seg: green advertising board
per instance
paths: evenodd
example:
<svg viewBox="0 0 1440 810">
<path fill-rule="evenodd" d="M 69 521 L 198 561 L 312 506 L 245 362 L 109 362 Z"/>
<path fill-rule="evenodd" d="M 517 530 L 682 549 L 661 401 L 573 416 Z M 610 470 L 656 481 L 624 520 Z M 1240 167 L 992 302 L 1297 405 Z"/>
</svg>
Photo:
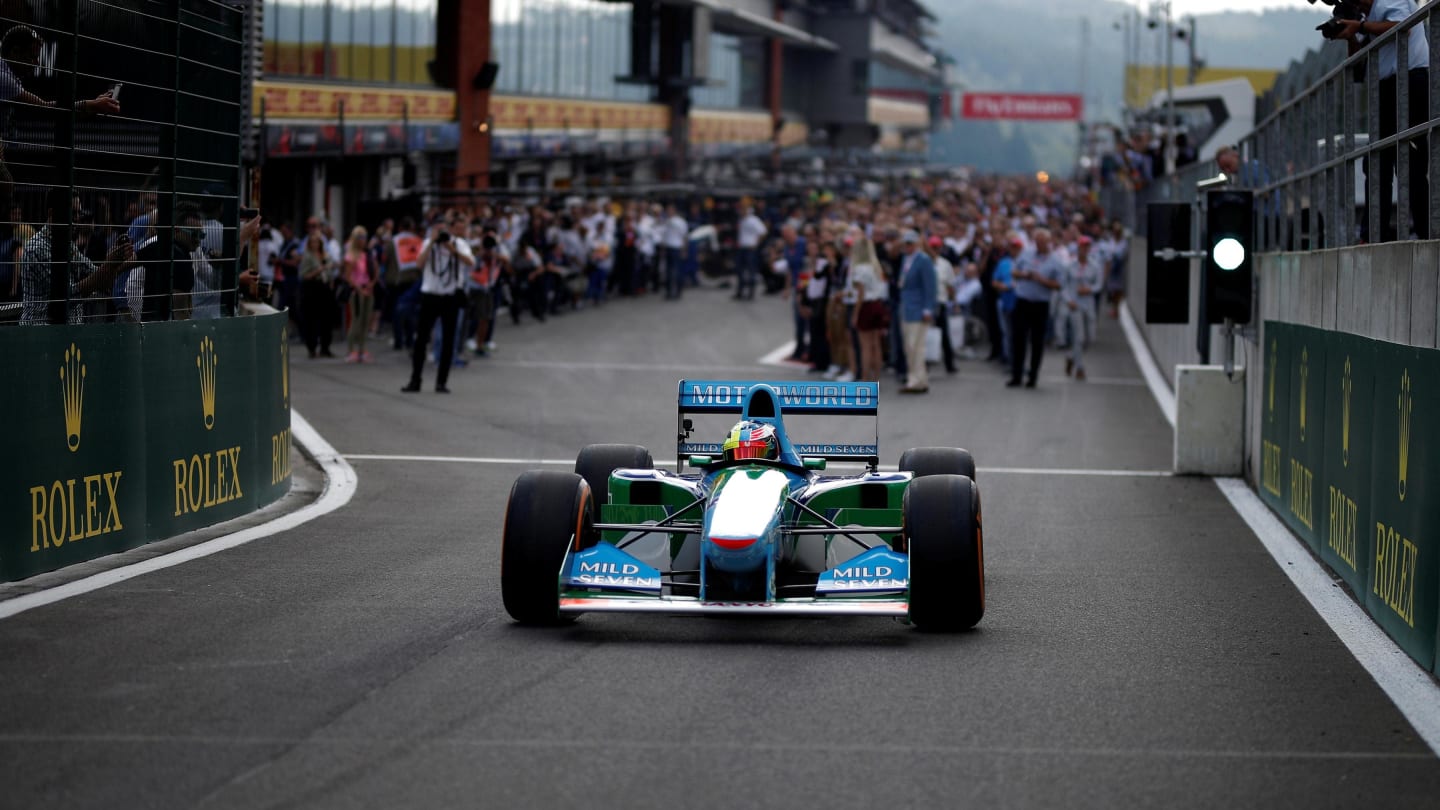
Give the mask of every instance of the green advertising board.
<svg viewBox="0 0 1440 810">
<path fill-rule="evenodd" d="M 1440 402 L 1440 352 L 1376 342 L 1372 396 L 1372 454 L 1369 533 L 1371 569 L 1364 598 L 1367 610 L 1404 650 L 1427 668 L 1434 668 L 1438 601 L 1437 576 L 1440 572 L 1440 468 L 1440 422 L 1434 418 L 1434 406 Z"/>
<path fill-rule="evenodd" d="M 1327 361 L 1324 377 L 1324 434 L 1318 514 L 1321 558 L 1342 576 L 1355 594 L 1364 602 L 1369 582 L 1372 526 L 1370 505 L 1373 426 L 1372 418 L 1374 373 L 1376 346 L 1375 341 L 1344 333 L 1326 333 Z"/>
<path fill-rule="evenodd" d="M 1280 513 L 1292 530 L 1318 552 L 1321 545 L 1317 523 L 1322 504 L 1319 478 L 1326 435 L 1324 431 L 1324 386 L 1327 342 L 1324 332 L 1307 326 L 1290 325 L 1285 328 L 1288 338 L 1288 360 L 1277 372 L 1288 376 L 1286 411 L 1284 470 L 1284 510 Z"/>
<path fill-rule="evenodd" d="M 1276 513 L 1283 516 L 1288 514 L 1287 497 L 1288 466 L 1286 450 L 1289 434 L 1289 341 L 1292 325 L 1271 321 L 1264 321 L 1263 367 L 1264 371 L 1261 410 L 1261 466 L 1259 480 L 1260 496 Z"/>
<path fill-rule="evenodd" d="M 249 319 L 188 321 L 171 324 L 162 339 L 144 342 L 144 366 L 147 400 L 163 400 L 169 407 L 146 409 L 149 443 L 146 468 L 156 483 L 149 488 L 148 519 L 151 537 L 167 537 L 253 511 L 256 453 L 253 406 L 255 383 L 254 327 Z"/>
<path fill-rule="evenodd" d="M 253 488 L 258 502 L 263 504 L 274 501 L 289 491 L 291 480 L 291 456 L 289 389 L 289 334 L 287 318 L 255 318 L 253 347 L 255 376 L 253 412 L 255 436 L 254 441 L 259 453 L 255 459 Z"/>
<path fill-rule="evenodd" d="M 0 349 L 7 358 L 7 385 L 0 389 L 0 414 L 13 436 L 0 481 L 0 580 L 14 580 L 137 546 L 244 514 L 281 497 L 289 488 L 288 352 L 283 344 L 287 315 L 281 314 L 148 324 L 18 327 L 0 331 Z M 283 464 L 276 451 L 284 443 Z"/>
<path fill-rule="evenodd" d="M 4 331 L 3 349 L 6 359 L 6 384 L 0 387 L 0 413 L 9 435 L 6 463 L 0 466 L 0 518 L 5 524 L 0 536 L 0 579 L 16 579 L 140 545 L 146 540 L 145 507 L 146 477 L 141 389 L 140 326 L 117 326 L 100 330 L 81 326 L 16 327 Z"/>
</svg>

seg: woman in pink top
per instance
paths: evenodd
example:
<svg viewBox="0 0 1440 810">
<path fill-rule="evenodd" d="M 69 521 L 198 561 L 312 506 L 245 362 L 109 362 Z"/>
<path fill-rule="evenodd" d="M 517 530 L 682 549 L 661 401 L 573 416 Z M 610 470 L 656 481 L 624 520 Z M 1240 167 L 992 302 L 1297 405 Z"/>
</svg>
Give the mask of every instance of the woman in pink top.
<svg viewBox="0 0 1440 810">
<path fill-rule="evenodd" d="M 367 328 L 374 310 L 374 278 L 367 249 L 368 235 L 364 227 L 357 226 L 352 231 L 346 246 L 344 261 L 343 279 L 352 288 L 348 303 L 349 315 L 348 348 L 347 362 L 373 362 L 373 355 L 366 350 Z"/>
</svg>

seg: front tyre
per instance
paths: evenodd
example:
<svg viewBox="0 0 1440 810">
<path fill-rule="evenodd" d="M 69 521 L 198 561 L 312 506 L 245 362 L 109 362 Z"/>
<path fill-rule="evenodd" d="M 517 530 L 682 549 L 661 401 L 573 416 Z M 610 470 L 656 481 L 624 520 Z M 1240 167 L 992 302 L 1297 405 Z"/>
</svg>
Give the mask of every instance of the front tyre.
<svg viewBox="0 0 1440 810">
<path fill-rule="evenodd" d="M 920 630 L 951 632 L 973 627 L 983 617 L 985 606 L 984 568 L 979 491 L 973 480 L 964 475 L 940 474 L 913 479 L 904 491 L 903 518 L 910 573 L 909 618 Z"/>
<path fill-rule="evenodd" d="M 915 478 L 943 474 L 965 475 L 973 481 L 977 481 L 975 460 L 970 452 L 962 448 L 939 447 L 910 448 L 901 455 L 898 466 L 899 471 L 911 471 Z"/>
<path fill-rule="evenodd" d="M 593 535 L 594 505 L 590 487 L 580 475 L 555 471 L 533 471 L 522 474 L 515 483 L 509 496 L 502 538 L 501 582 L 504 607 L 511 617 L 521 624 L 554 625 L 570 620 L 559 613 L 559 579 L 566 552 L 581 538 Z"/>
</svg>

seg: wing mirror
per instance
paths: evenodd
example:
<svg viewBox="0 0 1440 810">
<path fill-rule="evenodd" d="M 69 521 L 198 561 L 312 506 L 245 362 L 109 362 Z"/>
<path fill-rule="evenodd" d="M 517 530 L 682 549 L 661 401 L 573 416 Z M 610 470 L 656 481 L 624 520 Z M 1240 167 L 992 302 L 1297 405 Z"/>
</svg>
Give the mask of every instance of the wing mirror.
<svg viewBox="0 0 1440 810">
<path fill-rule="evenodd" d="M 692 455 L 688 457 L 688 465 L 696 469 L 705 468 L 714 464 L 715 460 L 713 456 L 707 455 Z"/>
<path fill-rule="evenodd" d="M 808 470 L 817 471 L 825 471 L 827 464 L 827 460 L 822 457 L 806 457 L 802 459 L 804 468 Z"/>
</svg>

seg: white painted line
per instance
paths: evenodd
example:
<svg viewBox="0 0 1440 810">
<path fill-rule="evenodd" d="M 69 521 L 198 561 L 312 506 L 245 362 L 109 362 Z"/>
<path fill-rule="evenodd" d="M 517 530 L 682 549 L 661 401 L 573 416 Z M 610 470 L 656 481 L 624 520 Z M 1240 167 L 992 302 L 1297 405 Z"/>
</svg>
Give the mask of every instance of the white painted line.
<svg viewBox="0 0 1440 810">
<path fill-rule="evenodd" d="M 575 459 L 544 459 L 522 458 L 437 456 L 368 454 L 346 454 L 342 457 L 348 460 L 371 461 L 386 461 L 434 463 L 479 464 L 536 466 L 561 466 L 574 467 Z M 654 463 L 658 466 L 674 466 L 675 462 L 657 459 Z"/>
<path fill-rule="evenodd" d="M 494 367 L 570 371 L 667 372 L 685 374 L 693 374 L 696 368 L 694 364 L 656 364 L 636 363 L 508 360 L 471 359 L 468 361 L 479 367 Z M 738 374 L 753 374 L 756 369 L 752 366 L 706 366 L 706 372 L 730 372 Z"/>
<path fill-rule="evenodd" d="M 370 454 L 344 454 L 345 459 L 355 461 L 383 461 L 398 462 L 533 466 L 558 466 L 573 467 L 574 459 L 552 459 L 402 455 Z M 1063 468 L 994 467 L 978 467 L 976 473 L 1006 475 L 1039 475 L 1117 477 L 1171 477 L 1173 473 L 1166 470 L 1085 469 Z M 866 465 L 859 463 L 841 462 L 829 465 L 829 469 L 864 469 Z M 674 466 L 674 461 L 656 460 L 655 466 Z M 882 465 L 879 469 L 883 471 L 896 471 L 896 465 Z"/>
<path fill-rule="evenodd" d="M 344 506 L 354 495 L 358 482 L 354 469 L 299 413 L 291 410 L 291 435 L 321 467 L 325 477 L 325 486 L 317 500 L 296 511 L 259 525 L 166 554 L 0 602 L 0 620 L 26 611 L 111 586 L 142 575 L 172 567 L 243 545 L 259 539 L 292 529 Z"/>
<path fill-rule="evenodd" d="M 1176 424 L 1176 405 L 1174 395 L 1157 365 L 1126 305 L 1122 302 L 1119 308 L 1121 325 L 1127 340 L 1147 385 L 1166 419 L 1173 428 Z"/>
<path fill-rule="evenodd" d="M 1327 570 L 1269 509 L 1241 478 L 1215 478 L 1216 484 L 1279 566 L 1325 622 L 1352 653 L 1435 753 L 1440 754 L 1440 685 L 1395 644 L 1355 600 L 1338 585 Z"/>
<path fill-rule="evenodd" d="M 1173 473 L 1167 470 L 1086 469 L 1060 468 L 1053 469 L 1045 468 L 999 467 L 995 468 L 985 467 L 977 467 L 977 473 L 1008 475 L 1039 475 L 1109 477 L 1172 477 Z"/>
<path fill-rule="evenodd" d="M 757 364 L 784 367 L 800 366 L 804 364 L 789 359 L 794 352 L 796 344 L 793 340 L 780 346 L 757 360 Z"/>
</svg>

